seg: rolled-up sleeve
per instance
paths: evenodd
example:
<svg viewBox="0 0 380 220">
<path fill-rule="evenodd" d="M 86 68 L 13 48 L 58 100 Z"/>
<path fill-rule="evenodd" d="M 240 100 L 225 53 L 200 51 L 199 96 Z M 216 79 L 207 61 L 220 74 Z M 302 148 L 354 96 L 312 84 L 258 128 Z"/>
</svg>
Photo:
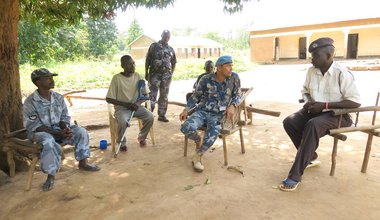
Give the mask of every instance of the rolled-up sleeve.
<svg viewBox="0 0 380 220">
<path fill-rule="evenodd" d="M 236 106 L 240 104 L 241 98 L 241 84 L 239 76 L 236 74 L 234 74 L 234 79 L 232 92 L 231 97 L 231 104 Z"/>
<path fill-rule="evenodd" d="M 349 100 L 360 104 L 361 102 L 360 94 L 356 86 L 354 78 L 352 74 L 348 72 L 342 72 L 341 81 L 341 91 L 344 100 Z"/>
</svg>

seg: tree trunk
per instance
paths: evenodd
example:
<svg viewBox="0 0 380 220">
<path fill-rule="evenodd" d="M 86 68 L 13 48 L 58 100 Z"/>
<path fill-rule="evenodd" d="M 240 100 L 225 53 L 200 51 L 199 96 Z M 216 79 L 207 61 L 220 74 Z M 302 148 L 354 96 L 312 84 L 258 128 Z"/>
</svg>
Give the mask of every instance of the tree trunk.
<svg viewBox="0 0 380 220">
<path fill-rule="evenodd" d="M 0 169 L 8 173 L 8 168 L 6 162 L 6 156 L 2 150 L 4 140 L 3 135 L 10 131 L 18 129 L 22 127 L 22 107 L 18 58 L 18 34 L 19 8 L 19 0 L 0 0 L 0 153 Z"/>
</svg>

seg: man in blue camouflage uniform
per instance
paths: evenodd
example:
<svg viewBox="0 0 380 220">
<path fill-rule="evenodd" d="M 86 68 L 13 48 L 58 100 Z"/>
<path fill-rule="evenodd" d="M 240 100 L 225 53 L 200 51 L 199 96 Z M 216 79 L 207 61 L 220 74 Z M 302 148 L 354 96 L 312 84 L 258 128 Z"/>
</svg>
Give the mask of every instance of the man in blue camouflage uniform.
<svg viewBox="0 0 380 220">
<path fill-rule="evenodd" d="M 195 90 L 200 80 L 203 76 L 211 73 L 213 74 L 214 72 L 215 66 L 213 61 L 209 60 L 205 62 L 205 64 L 204 68 L 205 72 L 198 76 L 197 80 L 196 81 L 193 86 L 193 91 L 189 93 L 186 94 L 186 100 L 188 100 Z"/>
<path fill-rule="evenodd" d="M 168 99 L 169 89 L 172 77 L 172 75 L 174 72 L 177 60 L 174 49 L 167 44 L 170 39 L 170 33 L 168 30 L 164 30 L 161 36 L 161 40 L 150 45 L 146 58 L 145 67 L 145 78 L 149 83 L 150 94 L 152 103 L 152 112 L 154 108 L 157 99 L 158 89 L 160 94 L 157 104 L 158 104 L 158 120 L 164 122 L 169 122 L 165 115 L 166 115 L 168 104 Z"/>
<path fill-rule="evenodd" d="M 79 169 L 87 171 L 97 171 L 101 169 L 97 166 L 92 164 L 88 164 L 87 160 L 90 156 L 89 143 L 89 135 L 85 129 L 76 125 L 70 125 L 70 118 L 63 96 L 51 90 L 54 86 L 53 76 L 58 76 L 45 68 L 41 68 L 33 71 L 31 75 L 32 82 L 39 88 L 24 101 L 23 110 L 24 125 L 27 131 L 28 139 L 42 145 L 41 160 L 41 170 L 48 175 L 47 179 L 42 188 L 43 192 L 53 189 L 55 176 L 60 167 L 61 159 L 61 147 L 59 143 L 69 144 L 75 146 L 75 157 L 79 162 Z"/>
<path fill-rule="evenodd" d="M 197 146 L 195 155 L 192 160 L 194 170 L 201 173 L 204 169 L 201 159 L 203 155 L 214 143 L 221 131 L 221 120 L 225 114 L 228 120 L 232 120 L 233 115 L 236 107 L 239 103 L 241 94 L 239 77 L 236 73 L 232 72 L 233 61 L 231 56 L 225 55 L 220 57 L 219 57 L 215 64 L 217 70 L 215 74 L 207 74 L 201 78 L 193 94 L 189 99 L 187 103 L 187 106 L 179 116 L 181 121 L 187 119 L 181 126 L 181 130 L 189 139 L 194 140 Z M 201 138 L 197 133 L 197 129 L 203 126 L 207 126 L 202 145 L 201 142 Z M 195 112 L 193 113 L 187 118 L 189 110 L 195 108 Z"/>
</svg>

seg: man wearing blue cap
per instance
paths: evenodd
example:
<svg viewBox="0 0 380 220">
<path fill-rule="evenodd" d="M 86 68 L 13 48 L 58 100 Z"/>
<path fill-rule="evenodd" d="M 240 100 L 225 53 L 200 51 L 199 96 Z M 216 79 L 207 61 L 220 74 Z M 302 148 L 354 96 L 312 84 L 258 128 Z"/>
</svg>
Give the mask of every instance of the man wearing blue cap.
<svg viewBox="0 0 380 220">
<path fill-rule="evenodd" d="M 215 64 L 217 70 L 215 74 L 207 74 L 201 78 L 194 92 L 187 102 L 187 107 L 182 112 L 178 118 L 182 121 L 186 120 L 181 126 L 181 130 L 187 138 L 195 141 L 197 147 L 196 152 L 192 160 L 193 168 L 198 172 L 202 172 L 204 169 L 201 159 L 204 153 L 213 145 L 221 130 L 221 120 L 225 114 L 228 120 L 232 120 L 235 108 L 240 103 L 240 80 L 238 75 L 232 71 L 233 64 L 232 57 L 227 55 L 219 57 Z M 203 126 L 207 126 L 202 144 L 201 142 L 201 138 L 197 133 L 197 129 Z M 189 110 L 195 108 L 195 112 L 188 117 Z"/>
<path fill-rule="evenodd" d="M 39 88 L 24 101 L 23 110 L 24 125 L 27 131 L 28 139 L 35 141 L 43 147 L 41 154 L 41 169 L 44 173 L 48 174 L 46 182 L 42 186 L 42 191 L 48 191 L 54 188 L 55 173 L 60 169 L 61 157 L 61 147 L 59 143 L 71 144 L 75 146 L 75 159 L 79 161 L 79 169 L 87 171 L 100 171 L 99 167 L 93 164 L 89 164 L 87 160 L 90 156 L 89 143 L 89 135 L 85 129 L 76 125 L 70 125 L 70 117 L 63 96 L 51 90 L 55 85 L 53 76 L 58 76 L 43 67 L 32 72 L 31 77 L 32 82 Z"/>
<path fill-rule="evenodd" d="M 303 98 L 306 102 L 301 110 L 287 117 L 283 122 L 284 128 L 297 150 L 295 160 L 289 172 L 288 176 L 278 188 L 283 191 L 294 191 L 300 183 L 303 173 L 306 168 L 315 166 L 321 163 L 316 160 L 318 156 L 316 152 L 320 138 L 328 133 L 328 130 L 338 127 L 339 116 L 334 116 L 328 112 L 328 109 L 345 108 L 356 108 L 360 106 L 360 96 L 357 89 L 353 75 L 347 69 L 342 67 L 337 63 L 333 59 L 335 48 L 333 44 L 333 39 L 325 37 L 317 39 L 311 43 L 308 49 L 312 56 L 312 62 L 313 66 L 308 69 L 302 92 Z M 352 122 L 349 115 L 344 115 L 341 126 L 344 127 L 350 126 Z"/>
</svg>

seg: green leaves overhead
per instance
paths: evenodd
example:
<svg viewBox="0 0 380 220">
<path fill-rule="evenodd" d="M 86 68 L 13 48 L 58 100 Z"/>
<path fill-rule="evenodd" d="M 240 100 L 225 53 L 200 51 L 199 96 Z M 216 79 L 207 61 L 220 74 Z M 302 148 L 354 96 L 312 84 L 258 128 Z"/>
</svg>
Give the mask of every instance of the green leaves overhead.
<svg viewBox="0 0 380 220">
<path fill-rule="evenodd" d="M 115 16 L 115 12 L 118 8 L 125 12 L 129 8 L 136 8 L 141 7 L 162 9 L 176 2 L 173 0 L 20 0 L 20 12 L 21 20 L 25 20 L 33 22 L 42 22 L 49 25 L 55 26 L 59 26 L 64 23 L 68 23 L 72 24 L 77 22 L 88 16 L 92 18 L 111 18 Z M 251 0 L 220 0 L 225 2 L 224 10 L 230 13 L 241 11 L 243 7 L 243 3 Z"/>
<path fill-rule="evenodd" d="M 88 16 L 92 18 L 111 18 L 115 16 L 115 12 L 118 8 L 124 11 L 131 7 L 138 8 L 136 7 L 157 8 L 163 8 L 170 4 L 173 4 L 174 0 L 47 0 L 43 1 L 37 0 L 20 0 L 20 12 L 21 20 L 27 20 L 31 22 L 39 22 L 41 21 L 46 24 L 54 26 L 59 26 L 63 23 L 68 23 L 72 24 L 77 22 Z"/>
</svg>

